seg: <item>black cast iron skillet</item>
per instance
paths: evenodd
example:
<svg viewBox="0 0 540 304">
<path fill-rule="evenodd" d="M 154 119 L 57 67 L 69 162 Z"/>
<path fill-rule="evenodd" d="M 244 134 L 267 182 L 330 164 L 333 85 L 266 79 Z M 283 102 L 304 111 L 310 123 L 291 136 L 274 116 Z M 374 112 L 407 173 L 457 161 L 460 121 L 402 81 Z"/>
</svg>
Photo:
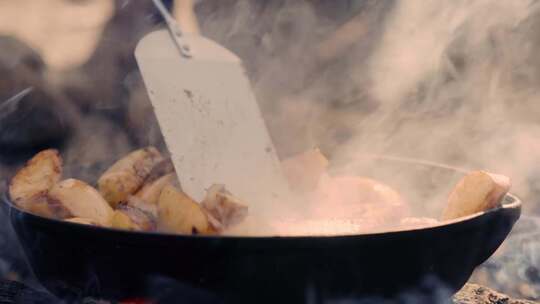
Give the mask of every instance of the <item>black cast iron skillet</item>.
<svg viewBox="0 0 540 304">
<path fill-rule="evenodd" d="M 49 291 L 61 297 L 98 296 L 113 299 L 122 299 L 134 297 L 158 298 L 168 292 L 177 291 L 178 303 L 204 303 L 216 300 L 232 303 L 288 303 L 321 302 L 328 299 L 361 298 L 368 295 L 391 296 L 425 286 L 442 286 L 456 292 L 467 281 L 475 267 L 484 262 L 501 244 L 521 214 L 521 202 L 515 197 L 507 194 L 502 207 L 433 227 L 413 230 L 368 234 L 335 236 L 267 237 L 191 236 L 122 231 L 76 224 L 43 218 L 22 211 L 6 200 L 10 210 L 11 221 L 33 270 L 39 280 Z M 444 197 L 463 173 L 450 168 L 421 162 L 383 158 L 373 158 L 353 168 L 357 173 L 380 179 L 395 187 L 416 207 L 415 211 L 428 216 L 437 216 L 445 202 Z"/>
</svg>

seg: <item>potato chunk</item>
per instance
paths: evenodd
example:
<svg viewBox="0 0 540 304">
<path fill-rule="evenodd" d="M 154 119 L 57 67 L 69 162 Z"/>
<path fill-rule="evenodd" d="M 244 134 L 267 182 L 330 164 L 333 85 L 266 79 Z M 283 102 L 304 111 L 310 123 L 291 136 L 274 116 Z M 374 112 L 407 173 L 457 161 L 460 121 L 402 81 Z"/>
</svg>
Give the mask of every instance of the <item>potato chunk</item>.
<svg viewBox="0 0 540 304">
<path fill-rule="evenodd" d="M 65 221 L 75 223 L 88 225 L 95 226 L 99 226 L 98 223 L 90 219 L 77 217 L 73 217 L 75 218 L 71 218 L 65 219 Z"/>
<path fill-rule="evenodd" d="M 209 229 L 209 225 L 207 217 L 201 206 L 184 193 L 171 185 L 167 185 L 162 191 L 158 203 L 158 224 L 161 231 L 186 234 L 208 233 Z"/>
<path fill-rule="evenodd" d="M 150 183 L 145 184 L 135 195 L 135 197 L 152 204 L 157 204 L 161 192 L 166 185 L 173 183 L 176 179 L 176 174 L 172 173 L 161 177 L 157 179 Z"/>
<path fill-rule="evenodd" d="M 211 215 L 213 219 L 217 220 L 222 225 L 213 224 L 214 228 L 219 231 L 221 229 L 227 228 L 240 222 L 247 216 L 248 210 L 247 206 L 225 189 L 225 186 L 220 184 L 214 184 L 207 191 L 207 195 L 201 204 L 206 211 Z"/>
<path fill-rule="evenodd" d="M 118 229 L 129 230 L 135 231 L 139 229 L 128 215 L 118 210 L 115 210 L 112 217 L 111 223 L 111 227 Z"/>
<path fill-rule="evenodd" d="M 110 226 L 113 210 L 96 189 L 82 181 L 74 179 L 67 179 L 56 184 L 48 193 L 48 201 L 51 207 L 57 216 L 61 218 L 77 217 L 86 218 L 91 220 L 102 226 Z"/>
<path fill-rule="evenodd" d="M 320 177 L 325 173 L 328 166 L 328 161 L 318 149 L 313 149 L 287 159 L 282 161 L 282 167 L 287 178 L 288 179 L 291 190 L 302 193 L 315 190 L 318 184 Z"/>
<path fill-rule="evenodd" d="M 449 196 L 447 204 L 442 216 L 442 220 L 447 220 L 465 216 L 497 207 L 510 188 L 511 184 L 509 178 L 502 175 L 494 174 L 483 171 L 475 171 L 468 174 L 459 181 Z"/>
<path fill-rule="evenodd" d="M 17 172 L 10 182 L 9 191 L 10 198 L 14 204 L 27 211 L 48 217 L 52 216 L 47 204 L 46 199 L 47 192 L 61 179 L 62 171 L 62 160 L 57 150 L 49 149 L 40 152 L 27 162 L 25 166 Z"/>
<path fill-rule="evenodd" d="M 160 178 L 164 176 L 175 172 L 174 166 L 170 158 L 164 158 L 156 163 L 153 167 L 148 175 L 148 176 L 145 181 L 145 184 L 151 183 Z"/>
<path fill-rule="evenodd" d="M 131 207 L 136 208 L 142 211 L 147 213 L 154 218 L 158 218 L 158 210 L 157 201 L 154 205 L 153 203 L 149 203 L 135 196 L 130 196 L 128 199 L 126 204 Z"/>
<path fill-rule="evenodd" d="M 104 198 L 108 202 L 114 207 L 119 203 L 126 200 L 128 196 L 134 193 L 140 188 L 147 177 L 150 173 L 153 167 L 163 159 L 158 150 L 153 147 L 149 147 L 132 152 L 123 158 L 119 160 L 104 173 L 98 180 L 98 187 L 99 191 Z"/>
<path fill-rule="evenodd" d="M 119 209 L 115 210 L 112 218 L 112 222 L 111 226 L 114 228 L 130 230 L 139 231 L 151 231 L 155 230 L 156 226 L 156 219 L 149 214 L 139 209 L 132 207 L 128 205 L 119 205 Z"/>
</svg>

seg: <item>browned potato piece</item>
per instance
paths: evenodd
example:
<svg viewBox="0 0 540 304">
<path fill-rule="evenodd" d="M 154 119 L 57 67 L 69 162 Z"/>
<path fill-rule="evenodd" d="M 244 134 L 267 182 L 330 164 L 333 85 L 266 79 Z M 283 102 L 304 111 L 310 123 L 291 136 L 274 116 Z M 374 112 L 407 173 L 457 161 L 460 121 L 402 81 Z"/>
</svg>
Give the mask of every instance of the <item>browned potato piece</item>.
<svg viewBox="0 0 540 304">
<path fill-rule="evenodd" d="M 205 213 L 198 203 L 197 203 L 184 193 L 171 185 L 167 185 L 162 191 L 158 203 L 158 224 L 161 231 L 186 234 L 208 233 L 209 229 L 208 219 Z"/>
<path fill-rule="evenodd" d="M 142 200 L 152 204 L 157 204 L 161 192 L 166 185 L 173 183 L 176 179 L 176 174 L 172 173 L 161 177 L 157 179 L 150 183 L 146 183 L 135 195 L 135 197 L 142 199 Z"/>
<path fill-rule="evenodd" d="M 287 159 L 282 161 L 282 167 L 287 178 L 291 189 L 296 192 L 306 192 L 315 190 L 318 184 L 320 178 L 325 172 L 328 165 L 328 161 L 318 149 L 313 149 Z"/>
<path fill-rule="evenodd" d="M 137 226 L 127 214 L 118 210 L 115 210 L 112 217 L 111 223 L 111 227 L 119 229 L 137 231 L 135 230 L 139 230 Z"/>
<path fill-rule="evenodd" d="M 42 197 L 42 198 L 25 203 L 23 209 L 33 214 L 49 218 L 56 218 L 56 215 L 50 206 L 48 202 L 48 200 L 46 196 Z"/>
<path fill-rule="evenodd" d="M 207 194 L 205 198 L 201 203 L 204 209 L 216 220 L 221 224 L 222 228 L 226 228 L 239 223 L 247 216 L 248 207 L 226 190 L 224 185 L 218 184 L 214 184 L 207 190 Z"/>
<path fill-rule="evenodd" d="M 77 217 L 73 217 L 75 218 L 71 218 L 65 219 L 65 221 L 75 223 L 88 225 L 99 226 L 98 223 L 90 219 Z"/>
<path fill-rule="evenodd" d="M 510 188 L 510 179 L 506 176 L 490 173 L 483 171 L 475 171 L 468 174 L 459 181 L 449 196 L 446 208 L 443 213 L 442 220 L 447 220 L 465 216 L 497 207 Z"/>
<path fill-rule="evenodd" d="M 98 180 L 98 187 L 100 192 L 107 202 L 108 202 L 114 207 L 120 202 L 125 201 L 129 195 L 133 194 L 140 188 L 154 166 L 163 159 L 158 150 L 153 147 L 149 147 L 132 152 L 123 158 L 119 160 L 104 173 Z"/>
<path fill-rule="evenodd" d="M 105 226 L 110 226 L 113 210 L 107 202 L 103 198 L 96 189 L 82 181 L 74 179 L 67 179 L 56 184 L 48 193 L 48 201 L 52 209 L 59 218 L 77 217 L 86 218 L 95 221 L 98 225 Z"/>
<path fill-rule="evenodd" d="M 153 204 L 145 201 L 139 198 L 134 196 L 130 196 L 128 199 L 126 204 L 131 207 L 136 208 L 142 211 L 147 213 L 154 218 L 158 218 L 158 210 L 157 203 Z"/>
<path fill-rule="evenodd" d="M 151 183 L 165 175 L 167 175 L 175 172 L 174 166 L 170 158 L 165 158 L 158 162 L 157 162 L 150 172 L 148 176 L 145 181 L 146 184 Z"/>
<path fill-rule="evenodd" d="M 214 218 L 210 213 L 206 212 L 207 220 L 208 218 L 209 228 L 206 234 L 217 234 L 223 231 L 225 228 L 221 223 L 221 222 Z"/>
<path fill-rule="evenodd" d="M 132 207 L 128 205 L 119 205 L 119 209 L 115 210 L 112 218 L 112 222 L 111 226 L 114 228 L 139 231 L 151 231 L 155 230 L 156 226 L 156 220 L 151 216 L 147 213 L 139 209 Z"/>
<path fill-rule="evenodd" d="M 25 166 L 17 172 L 17 173 L 12 179 L 9 186 L 9 192 L 10 198 L 16 205 L 25 210 L 40 215 L 51 217 L 52 214 L 47 205 L 46 196 L 47 192 L 61 179 L 62 171 L 62 160 L 57 150 L 49 149 L 40 152 L 27 162 Z"/>
</svg>

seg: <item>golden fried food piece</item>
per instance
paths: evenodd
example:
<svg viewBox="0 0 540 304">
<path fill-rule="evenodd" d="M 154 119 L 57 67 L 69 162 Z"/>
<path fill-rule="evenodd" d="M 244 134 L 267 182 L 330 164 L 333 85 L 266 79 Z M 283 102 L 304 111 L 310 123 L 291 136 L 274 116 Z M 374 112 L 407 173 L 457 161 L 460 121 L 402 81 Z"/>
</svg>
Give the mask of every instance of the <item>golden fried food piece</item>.
<svg viewBox="0 0 540 304">
<path fill-rule="evenodd" d="M 112 218 L 112 222 L 111 226 L 114 228 L 130 230 L 139 231 L 154 231 L 156 228 L 156 218 L 145 212 L 139 209 L 125 204 L 120 204 L 118 209 L 114 211 Z"/>
<path fill-rule="evenodd" d="M 490 173 L 483 171 L 475 171 L 468 174 L 459 181 L 449 196 L 447 204 L 441 218 L 443 220 L 447 220 L 465 216 L 490 209 L 499 206 L 501 201 L 509 190 L 511 185 L 510 179 L 506 176 Z"/>
<path fill-rule="evenodd" d="M 219 225 L 213 224 L 214 228 L 219 231 L 221 229 L 227 228 L 240 222 L 247 216 L 248 211 L 248 207 L 237 198 L 233 196 L 230 192 L 226 190 L 225 186 L 220 184 L 213 184 L 207 191 L 207 195 L 200 205 L 212 216 L 212 220 L 216 220 L 221 224 Z"/>
<path fill-rule="evenodd" d="M 176 180 L 176 173 L 171 173 L 157 179 L 150 183 L 145 183 L 141 189 L 135 194 L 135 198 L 136 197 L 146 202 L 153 204 L 157 204 L 161 192 L 165 186 L 174 183 Z"/>
<path fill-rule="evenodd" d="M 114 228 L 119 229 L 136 231 L 138 228 L 136 225 L 128 215 L 118 210 L 115 210 L 112 217 L 111 223 L 111 227 Z"/>
<path fill-rule="evenodd" d="M 156 219 L 157 219 L 158 215 L 158 207 L 157 202 L 155 203 L 149 203 L 135 196 L 129 196 L 127 200 L 126 205 L 127 205 L 131 207 L 136 208 L 148 214 L 152 217 Z"/>
<path fill-rule="evenodd" d="M 82 181 L 74 179 L 66 179 L 56 184 L 48 193 L 48 202 L 55 215 L 60 218 L 79 217 L 89 219 L 96 222 L 99 226 L 110 226 L 113 210 L 96 189 Z"/>
<path fill-rule="evenodd" d="M 145 181 L 145 184 L 151 183 L 160 178 L 164 176 L 175 172 L 174 166 L 170 158 L 168 157 L 159 161 L 154 165 Z"/>
<path fill-rule="evenodd" d="M 171 185 L 167 185 L 162 191 L 158 203 L 158 225 L 160 230 L 167 232 L 186 234 L 209 233 L 209 224 L 207 216 L 201 206 L 183 192 Z"/>
<path fill-rule="evenodd" d="M 53 149 L 49 149 L 40 152 L 27 162 L 25 166 L 17 172 L 10 182 L 9 189 L 9 196 L 13 203 L 25 210 L 43 216 L 52 217 L 52 214 L 48 207 L 46 199 L 47 192 L 61 179 L 62 173 L 62 160 L 57 150 Z"/>
<path fill-rule="evenodd" d="M 88 225 L 95 226 L 99 226 L 98 223 L 90 219 L 77 217 L 73 217 L 75 218 L 71 218 L 65 219 L 65 221 L 75 223 Z"/>
<path fill-rule="evenodd" d="M 155 165 L 160 162 L 163 158 L 157 149 L 153 147 L 149 147 L 132 152 L 123 158 L 119 160 L 104 173 L 98 180 L 98 187 L 99 191 L 105 199 L 113 207 L 127 199 L 129 195 L 133 194 L 141 187 Z"/>
</svg>

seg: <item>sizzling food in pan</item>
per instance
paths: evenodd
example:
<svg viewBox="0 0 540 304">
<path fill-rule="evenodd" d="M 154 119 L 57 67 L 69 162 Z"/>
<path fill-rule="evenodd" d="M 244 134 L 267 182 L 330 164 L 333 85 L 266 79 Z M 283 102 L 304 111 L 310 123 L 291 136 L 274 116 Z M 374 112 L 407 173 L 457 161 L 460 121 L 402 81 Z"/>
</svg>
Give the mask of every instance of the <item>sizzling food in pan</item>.
<svg viewBox="0 0 540 304">
<path fill-rule="evenodd" d="M 208 185 L 207 195 L 201 202 L 197 202 L 183 192 L 171 162 L 154 147 L 146 147 L 132 152 L 116 162 L 97 179 L 95 187 L 78 179 L 62 177 L 62 159 L 57 150 L 49 149 L 36 154 L 11 180 L 9 190 L 10 199 L 20 208 L 36 215 L 82 224 L 138 231 L 157 231 L 181 234 L 242 234 L 242 228 L 249 216 L 248 205 L 228 191 L 225 185 Z M 331 176 L 327 173 L 328 161 L 318 150 L 311 150 L 281 162 L 292 189 L 306 204 L 306 217 L 302 219 L 268 219 L 272 235 L 349 234 L 371 232 L 389 228 L 412 229 L 436 224 L 441 221 L 454 219 L 497 207 L 510 187 L 510 181 L 507 177 L 482 171 L 475 171 L 464 176 L 450 193 L 446 207 L 439 219 L 412 217 L 409 206 L 399 193 L 380 181 L 358 176 Z"/>
</svg>

